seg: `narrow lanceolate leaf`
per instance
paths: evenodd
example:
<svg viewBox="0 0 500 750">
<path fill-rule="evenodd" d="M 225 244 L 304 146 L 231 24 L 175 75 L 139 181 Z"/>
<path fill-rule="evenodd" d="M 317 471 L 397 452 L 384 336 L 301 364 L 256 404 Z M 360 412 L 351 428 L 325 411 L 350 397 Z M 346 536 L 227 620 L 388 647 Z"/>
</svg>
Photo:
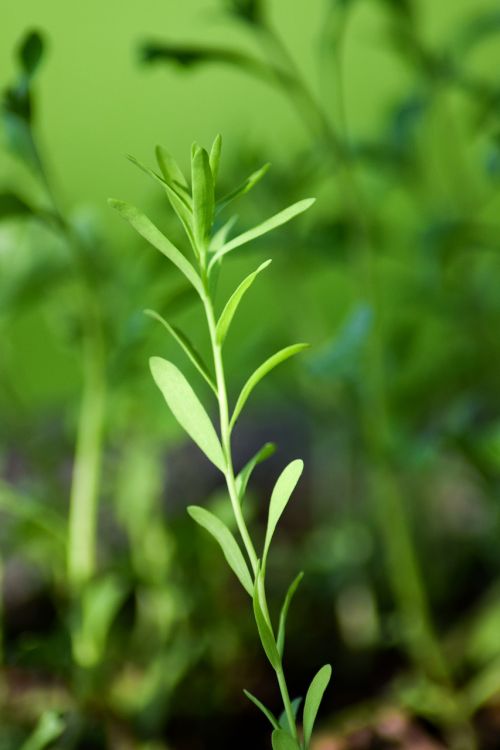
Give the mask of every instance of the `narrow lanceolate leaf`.
<svg viewBox="0 0 500 750">
<path fill-rule="evenodd" d="M 240 284 L 231 296 L 225 306 L 217 323 L 216 333 L 218 343 L 222 346 L 235 313 L 243 297 L 252 284 L 259 273 L 270 265 L 271 260 L 267 260 L 258 267 L 257 270 L 247 276 Z"/>
<path fill-rule="evenodd" d="M 277 647 L 281 657 L 283 657 L 287 617 L 290 605 L 294 595 L 303 577 L 303 572 L 300 572 L 291 584 L 287 592 L 280 614 L 277 642 Z"/>
<path fill-rule="evenodd" d="M 222 137 L 219 133 L 215 139 L 212 146 L 209 159 L 210 166 L 213 178 L 214 185 L 215 185 L 217 178 L 219 170 L 221 152 L 222 144 Z"/>
<path fill-rule="evenodd" d="M 260 571 L 257 571 L 256 580 L 253 591 L 253 606 L 256 623 L 262 645 L 268 659 L 275 670 L 279 668 L 280 664 L 280 656 L 276 646 L 273 632 L 264 614 L 261 602 L 263 594 L 263 585 Z"/>
<path fill-rule="evenodd" d="M 216 231 L 211 240 L 209 247 L 209 251 L 212 253 L 216 253 L 225 243 L 228 235 L 231 229 L 234 225 L 237 219 L 237 215 L 232 215 L 224 224 L 220 229 Z"/>
<path fill-rule="evenodd" d="M 225 461 L 221 445 L 212 423 L 194 391 L 184 376 L 176 366 L 170 362 L 159 357 L 151 357 L 150 366 L 153 377 L 164 397 L 173 415 L 186 432 L 212 462 L 224 473 L 225 467 Z"/>
<path fill-rule="evenodd" d="M 263 563 L 262 567 L 265 568 L 265 564 L 271 541 L 278 522 L 295 488 L 303 470 L 303 461 L 298 459 L 291 462 L 282 472 L 277 481 L 273 490 L 270 502 L 267 525 L 263 556 Z"/>
<path fill-rule="evenodd" d="M 303 715 L 304 745 L 306 749 L 308 748 L 317 714 L 325 691 L 331 678 L 332 670 L 330 665 L 325 665 L 319 671 L 313 679 L 308 690 L 305 701 Z"/>
<path fill-rule="evenodd" d="M 209 161 L 209 157 L 205 149 L 197 147 L 194 152 L 192 160 L 192 182 L 193 204 L 193 224 L 195 240 L 201 253 L 206 247 L 207 249 L 212 226 L 214 213 L 214 183 Z"/>
<path fill-rule="evenodd" d="M 166 149 L 161 146 L 156 146 L 156 156 L 159 167 L 166 182 L 182 199 L 186 201 L 190 208 L 192 207 L 192 200 L 187 181 L 182 171 L 174 158 Z"/>
<path fill-rule="evenodd" d="M 170 325 L 163 317 L 153 310 L 144 310 L 147 315 L 161 323 L 170 334 L 177 342 L 214 392 L 217 395 L 217 388 L 213 381 L 207 366 L 194 346 L 183 332 L 175 326 Z"/>
<path fill-rule="evenodd" d="M 236 488 L 240 501 L 243 499 L 249 479 L 255 467 L 262 462 L 275 453 L 276 449 L 276 445 L 272 443 L 266 443 L 250 460 L 241 471 L 236 478 Z"/>
<path fill-rule="evenodd" d="M 252 374 L 243 387 L 238 399 L 231 418 L 230 429 L 232 429 L 244 406 L 248 398 L 255 387 L 265 376 L 279 364 L 302 351 L 310 345 L 303 343 L 299 343 L 285 348 L 274 354 L 268 359 Z"/>
<path fill-rule="evenodd" d="M 180 270 L 191 283 L 201 297 L 203 297 L 203 285 L 193 266 L 170 240 L 152 223 L 150 219 L 133 206 L 122 201 L 110 199 L 109 204 L 120 213 L 120 215 L 128 221 L 140 235 L 161 252 Z"/>
<path fill-rule="evenodd" d="M 217 202 L 217 210 L 220 211 L 233 201 L 241 197 L 251 190 L 262 178 L 267 172 L 271 163 L 267 163 L 247 177 L 245 181 L 228 194 L 227 194 Z"/>
<path fill-rule="evenodd" d="M 307 210 L 315 201 L 315 199 L 304 199 L 290 206 L 262 223 L 234 238 L 224 245 L 214 256 L 211 261 L 209 268 L 221 257 L 234 249 L 255 239 L 264 234 L 269 232 Z"/>
<path fill-rule="evenodd" d="M 188 514 L 201 526 L 207 530 L 218 542 L 229 565 L 249 595 L 252 596 L 253 590 L 253 583 L 246 563 L 242 553 L 234 537 L 224 523 L 208 510 L 197 506 L 188 506 Z"/>
<path fill-rule="evenodd" d="M 270 710 L 265 707 L 263 703 L 248 691 L 246 690 L 242 690 L 246 696 L 255 706 L 259 708 L 269 721 L 274 729 L 279 729 L 279 723 Z"/>
<path fill-rule="evenodd" d="M 272 734 L 272 746 L 273 750 L 300 750 L 300 745 L 289 733 L 282 729 L 276 729 Z"/>
<path fill-rule="evenodd" d="M 139 168 L 149 176 L 160 184 L 165 190 L 170 203 L 182 224 L 191 243 L 194 247 L 194 238 L 192 230 L 192 213 L 190 199 L 188 202 L 187 197 L 182 195 L 180 191 L 175 191 L 171 183 L 138 161 L 135 157 L 128 155 L 129 161 Z"/>
</svg>

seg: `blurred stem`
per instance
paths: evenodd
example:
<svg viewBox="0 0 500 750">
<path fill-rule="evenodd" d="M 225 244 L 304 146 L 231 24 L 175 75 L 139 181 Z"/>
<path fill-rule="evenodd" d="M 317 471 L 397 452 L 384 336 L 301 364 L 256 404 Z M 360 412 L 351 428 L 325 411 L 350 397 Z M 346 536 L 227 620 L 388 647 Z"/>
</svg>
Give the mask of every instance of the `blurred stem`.
<svg viewBox="0 0 500 750">
<path fill-rule="evenodd" d="M 104 359 L 104 347 L 99 331 L 91 327 L 84 333 L 83 350 L 83 392 L 78 423 L 77 436 L 70 498 L 68 552 L 67 564 L 69 581 L 77 589 L 94 575 L 96 564 L 96 536 L 97 512 L 102 450 L 104 413 L 106 396 Z"/>
<path fill-rule="evenodd" d="M 97 515 L 103 436 L 104 417 L 106 396 L 106 368 L 105 347 L 100 308 L 94 282 L 89 275 L 84 248 L 61 210 L 34 136 L 33 145 L 37 157 L 39 174 L 54 216 L 57 230 L 73 251 L 75 265 L 80 281 L 80 298 L 82 325 L 83 392 L 79 415 L 70 497 L 68 526 L 67 573 L 70 586 L 76 591 L 94 575 L 96 564 L 96 541 Z"/>
</svg>

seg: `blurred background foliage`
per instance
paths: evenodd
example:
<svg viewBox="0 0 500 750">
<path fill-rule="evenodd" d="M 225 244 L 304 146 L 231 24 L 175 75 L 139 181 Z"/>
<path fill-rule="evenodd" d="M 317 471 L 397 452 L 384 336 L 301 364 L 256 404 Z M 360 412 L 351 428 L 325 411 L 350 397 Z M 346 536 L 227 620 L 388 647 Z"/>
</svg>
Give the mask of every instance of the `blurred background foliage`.
<svg viewBox="0 0 500 750">
<path fill-rule="evenodd" d="M 500 748 L 500 341 L 499 181 L 500 171 L 500 7 L 496 1 L 456 0 L 192 0 L 188 3 L 70 4 L 22 0 L 3 9 L 0 31 L 3 147 L 0 151 L 0 566 L 3 592 L 1 614 L 0 748 L 150 750 L 265 746 L 266 726 L 241 693 L 244 686 L 272 705 L 277 700 L 246 609 L 213 544 L 186 519 L 185 507 L 192 502 L 226 506 L 217 475 L 179 432 L 147 375 L 147 356 L 162 353 L 190 368 L 142 308 L 153 307 L 189 331 L 205 353 L 206 335 L 187 289 L 165 262 L 123 227 L 105 205 L 108 195 L 129 199 L 146 210 L 177 241 L 181 235 L 154 184 L 124 158 L 128 152 L 150 165 L 155 143 L 163 143 L 186 165 L 191 140 L 209 143 L 219 130 L 224 135 L 221 194 L 268 160 L 273 167 L 238 210 L 242 228 L 309 194 L 319 201 L 304 218 L 235 255 L 221 288 L 221 302 L 244 273 L 269 256 L 275 261 L 246 302 L 229 345 L 232 393 L 266 354 L 297 339 L 311 341 L 311 352 L 273 374 L 253 398 L 251 412 L 234 437 L 241 464 L 266 441 L 276 441 L 278 453 L 255 471 L 253 513 L 261 521 L 278 468 L 297 455 L 306 459 L 307 474 L 288 514 L 272 564 L 276 603 L 297 565 L 307 572 L 290 621 L 288 669 L 297 692 L 325 660 L 334 664 L 334 680 L 324 710 L 317 750 L 356 747 Z"/>
</svg>

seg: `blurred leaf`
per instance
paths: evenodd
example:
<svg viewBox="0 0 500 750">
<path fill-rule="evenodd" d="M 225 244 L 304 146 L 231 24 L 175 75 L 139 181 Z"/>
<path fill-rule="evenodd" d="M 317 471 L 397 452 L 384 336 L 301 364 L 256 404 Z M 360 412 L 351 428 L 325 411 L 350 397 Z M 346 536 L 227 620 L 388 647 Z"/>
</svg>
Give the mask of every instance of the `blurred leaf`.
<svg viewBox="0 0 500 750">
<path fill-rule="evenodd" d="M 273 750 L 300 750 L 300 746 L 297 741 L 292 738 L 289 733 L 282 729 L 278 729 L 273 732 L 272 737 L 272 746 Z"/>
<path fill-rule="evenodd" d="M 278 630 L 277 643 L 278 650 L 282 658 L 283 657 L 284 649 L 287 616 L 292 599 L 299 585 L 303 578 L 303 572 L 300 572 L 293 581 L 287 591 L 283 605 L 280 612 L 279 626 Z"/>
<path fill-rule="evenodd" d="M 111 207 L 118 211 L 121 216 L 129 222 L 140 235 L 161 252 L 180 270 L 191 283 L 201 297 L 203 297 L 203 287 L 200 279 L 193 266 L 166 236 L 162 234 L 158 228 L 150 221 L 150 219 L 133 206 L 122 201 L 109 199 L 109 203 Z"/>
<path fill-rule="evenodd" d="M 287 733 L 291 734 L 292 730 L 289 723 L 287 714 L 285 709 L 280 716 L 279 720 L 279 724 L 282 729 Z M 293 715 L 296 720 L 298 711 L 302 702 L 302 697 L 298 697 L 291 702 L 291 706 Z"/>
<path fill-rule="evenodd" d="M 233 15 L 244 21 L 253 25 L 261 25 L 263 22 L 263 10 L 264 0 L 224 0 L 228 11 Z"/>
<path fill-rule="evenodd" d="M 262 462 L 275 453 L 277 447 L 272 443 L 266 443 L 244 467 L 236 478 L 236 487 L 240 501 L 243 499 L 249 479 L 255 467 Z"/>
<path fill-rule="evenodd" d="M 313 357 L 309 359 L 308 366 L 311 373 L 324 378 L 333 379 L 341 377 L 356 377 L 358 372 L 360 355 L 362 354 L 365 344 L 373 327 L 373 309 L 365 303 L 359 303 L 348 316 L 346 320 L 333 340 L 329 343 Z"/>
<path fill-rule="evenodd" d="M 500 656 L 500 641 L 499 637 L 500 629 L 500 598 L 489 603 L 488 606 L 481 610 L 480 614 L 475 623 L 469 637 L 466 650 L 468 658 L 476 665 L 483 665 L 492 661 Z"/>
<path fill-rule="evenodd" d="M 32 132 L 33 112 L 31 81 L 39 66 L 43 55 L 43 41 L 41 35 L 34 31 L 28 33 L 22 41 L 19 50 L 18 56 L 21 67 L 21 74 L 18 81 L 3 92 L 1 110 L 7 145 L 11 152 L 19 158 L 40 177 L 43 173 L 39 155 Z"/>
<path fill-rule="evenodd" d="M 253 583 L 245 560 L 238 544 L 232 534 L 222 521 L 209 511 L 203 508 L 196 506 L 189 506 L 187 510 L 189 514 L 197 523 L 208 531 L 216 540 L 219 544 L 229 565 L 249 595 L 252 596 L 253 590 Z"/>
<path fill-rule="evenodd" d="M 146 42 L 141 46 L 140 51 L 142 62 L 149 64 L 161 62 L 174 63 L 186 68 L 208 63 L 218 63 L 229 64 L 265 78 L 269 79 L 269 72 L 266 66 L 257 59 L 249 55 L 230 49 L 221 47 L 194 45 L 180 45 L 164 43 Z"/>
<path fill-rule="evenodd" d="M 472 712 L 476 712 L 485 706 L 493 699 L 498 696 L 500 687 L 500 657 L 486 663 L 483 669 L 479 671 L 467 685 L 464 690 L 468 707 Z"/>
<path fill-rule="evenodd" d="M 127 591 L 123 581 L 114 576 L 109 575 L 101 579 L 91 581 L 84 590 L 81 596 L 81 609 L 79 621 L 73 631 L 73 648 L 75 658 L 79 665 L 88 668 L 96 666 L 103 659 L 107 640 L 112 623 L 124 601 Z"/>
<path fill-rule="evenodd" d="M 500 10 L 496 9 L 489 9 L 483 12 L 477 13 L 472 17 L 469 17 L 461 28 L 456 36 L 454 45 L 457 55 L 460 56 L 469 52 L 475 47 L 492 36 L 500 33 Z"/>
<path fill-rule="evenodd" d="M 38 723 L 35 729 L 28 739 L 25 741 L 20 750 L 43 750 L 53 743 L 57 739 L 60 737 L 64 730 L 64 724 L 60 716 L 55 711 L 45 711 L 40 718 Z"/>
<path fill-rule="evenodd" d="M 217 389 L 213 381 L 209 371 L 201 356 L 185 334 L 178 328 L 169 324 L 163 317 L 153 310 L 146 310 L 145 313 L 162 324 L 170 334 L 177 342 L 185 352 L 190 360 L 206 381 L 216 395 Z"/>
<path fill-rule="evenodd" d="M 270 501 L 262 562 L 262 567 L 265 571 L 267 557 L 271 541 L 278 522 L 285 509 L 303 471 L 304 465 L 302 460 L 298 459 L 288 464 L 279 477 L 273 490 Z"/>
<path fill-rule="evenodd" d="M 397 17 L 399 17 L 405 20 L 412 20 L 413 16 L 413 0 L 379 0 L 383 6 L 384 6 L 392 13 Z"/>
<path fill-rule="evenodd" d="M 154 379 L 172 413 L 181 426 L 215 466 L 223 473 L 225 469 L 225 459 L 220 442 L 210 419 L 188 381 L 176 366 L 170 362 L 159 357 L 151 357 L 150 362 L 150 368 Z"/>
<path fill-rule="evenodd" d="M 261 264 L 258 268 L 244 279 L 233 293 L 224 308 L 217 322 L 216 330 L 217 340 L 221 347 L 224 342 L 235 313 L 246 291 L 250 288 L 258 274 L 270 265 L 271 260 L 267 260 Z"/>
<path fill-rule="evenodd" d="M 233 428 L 245 404 L 251 393 L 258 383 L 272 370 L 278 365 L 307 348 L 310 345 L 303 343 L 299 343 L 285 348 L 276 353 L 266 360 L 249 378 L 244 385 L 238 398 L 231 418 L 230 429 Z"/>
<path fill-rule="evenodd" d="M 67 528 L 66 519 L 42 502 L 27 496 L 21 493 L 7 483 L 0 480 L 0 510 L 37 527 L 42 531 L 44 535 L 49 535 L 58 542 L 63 550 L 66 546 Z"/>
<path fill-rule="evenodd" d="M 32 208 L 21 198 L 13 192 L 8 191 L 0 194 L 0 220 L 9 218 L 29 215 L 33 214 Z"/>
<path fill-rule="evenodd" d="M 270 710 L 265 707 L 263 703 L 248 691 L 246 690 L 242 690 L 246 696 L 255 706 L 259 708 L 269 721 L 275 730 L 279 728 L 278 722 Z"/>
<path fill-rule="evenodd" d="M 44 41 L 42 35 L 37 31 L 32 31 L 27 34 L 22 43 L 19 50 L 19 58 L 23 71 L 28 77 L 32 77 L 36 72 L 42 60 L 44 51 Z"/>
<path fill-rule="evenodd" d="M 308 749 L 317 714 L 325 691 L 331 678 L 332 670 L 331 665 L 325 665 L 319 671 L 313 679 L 308 690 L 305 700 L 303 716 L 304 745 Z"/>
<path fill-rule="evenodd" d="M 245 232 L 231 240 L 215 253 L 210 262 L 209 269 L 223 256 L 234 249 L 255 239 L 269 232 L 291 220 L 311 207 L 316 200 L 311 198 L 302 200 L 290 206 L 253 228 Z"/>
</svg>

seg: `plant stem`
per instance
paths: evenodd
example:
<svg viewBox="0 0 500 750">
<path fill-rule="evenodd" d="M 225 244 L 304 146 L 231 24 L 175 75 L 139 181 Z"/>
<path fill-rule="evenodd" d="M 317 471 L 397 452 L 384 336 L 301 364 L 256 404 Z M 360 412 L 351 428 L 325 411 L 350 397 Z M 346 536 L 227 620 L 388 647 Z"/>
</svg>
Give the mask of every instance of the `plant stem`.
<svg viewBox="0 0 500 750">
<path fill-rule="evenodd" d="M 207 289 L 203 300 L 209 331 L 215 370 L 220 422 L 221 439 L 225 460 L 225 478 L 232 507 L 238 528 L 255 576 L 258 564 L 258 559 L 243 516 L 236 486 L 232 456 L 229 422 L 229 411 L 221 347 L 217 340 L 215 316 L 212 301 Z"/>
<path fill-rule="evenodd" d="M 231 503 L 237 526 L 253 570 L 254 585 L 257 585 L 258 558 L 242 512 L 240 499 L 237 491 L 232 458 L 230 420 L 221 346 L 217 340 L 215 315 L 212 301 L 206 284 L 203 302 L 207 320 L 215 370 L 220 422 L 221 439 L 225 460 L 225 479 Z M 275 670 L 284 707 L 294 740 L 298 738 L 297 728 L 281 661 L 279 667 Z M 262 600 L 264 615 L 272 632 L 274 632 L 272 626 L 264 590 Z"/>
<path fill-rule="evenodd" d="M 79 419 L 70 499 L 68 551 L 67 564 L 70 584 L 77 589 L 93 576 L 95 571 L 96 559 L 96 536 L 98 493 L 102 454 L 104 411 L 106 398 L 105 393 L 104 353 L 101 339 L 97 331 L 88 331 L 83 342 L 84 356 L 84 387 Z"/>
<path fill-rule="evenodd" d="M 286 714 L 293 738 L 298 740 L 298 733 L 294 714 L 291 703 L 288 689 L 283 669 L 282 662 L 276 672 L 279 686 Z"/>
<path fill-rule="evenodd" d="M 83 393 L 79 416 L 69 506 L 67 558 L 67 573 L 70 586 L 77 590 L 94 575 L 96 564 L 96 535 L 98 496 L 102 455 L 103 432 L 106 395 L 106 376 L 105 349 L 100 310 L 92 279 L 88 275 L 84 248 L 72 229 L 60 207 L 36 142 L 33 137 L 33 145 L 37 158 L 39 174 L 54 216 L 57 230 L 72 249 L 76 268 L 80 278 L 80 295 L 83 332 Z"/>
</svg>

